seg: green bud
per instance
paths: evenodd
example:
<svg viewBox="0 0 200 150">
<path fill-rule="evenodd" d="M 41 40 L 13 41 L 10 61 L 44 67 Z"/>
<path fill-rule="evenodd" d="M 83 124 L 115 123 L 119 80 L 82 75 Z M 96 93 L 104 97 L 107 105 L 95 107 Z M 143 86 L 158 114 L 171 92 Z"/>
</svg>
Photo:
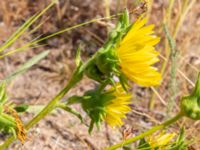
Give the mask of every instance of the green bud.
<svg viewBox="0 0 200 150">
<path fill-rule="evenodd" d="M 1 113 L 0 116 L 0 129 L 9 128 L 11 127 L 16 128 L 16 126 L 15 119 L 9 115 L 4 113 Z"/>
<path fill-rule="evenodd" d="M 123 14 L 121 18 L 121 21 L 125 27 L 128 27 L 130 25 L 129 20 L 129 13 L 127 9 L 126 9 Z"/>
<path fill-rule="evenodd" d="M 94 64 L 89 65 L 87 69 L 86 70 L 86 74 L 88 77 L 93 79 L 99 82 L 108 78 L 112 77 L 113 74 L 119 76 L 120 73 L 119 68 L 118 62 L 119 62 L 118 58 L 116 55 L 116 51 L 115 51 L 124 35 L 126 34 L 130 26 L 129 21 L 129 14 L 127 10 L 120 16 L 120 17 L 118 22 L 116 26 L 110 33 L 107 41 L 102 48 L 98 51 L 96 56 L 94 60 Z"/>
<path fill-rule="evenodd" d="M 112 71 L 118 70 L 117 69 L 118 65 L 118 61 L 114 50 L 110 49 L 111 50 L 103 51 L 99 51 L 99 52 L 96 58 L 96 64 L 101 73 L 108 75 L 112 73 Z"/>
<path fill-rule="evenodd" d="M 93 63 L 92 63 L 85 69 L 85 73 L 87 76 L 88 77 L 96 81 L 101 82 L 105 80 L 105 75 L 100 71 L 94 61 Z"/>
<path fill-rule="evenodd" d="M 200 120 L 200 73 L 198 76 L 198 79 L 195 86 L 194 90 L 191 95 L 187 96 L 182 98 L 181 105 L 181 110 L 184 115 L 192 119 L 196 120 Z"/>
<path fill-rule="evenodd" d="M 103 120 L 103 119 L 106 114 L 105 109 L 106 103 L 113 99 L 113 95 L 111 94 L 105 93 L 101 93 L 98 91 L 90 91 L 86 92 L 82 99 L 82 103 L 81 101 L 82 107 L 86 113 L 87 113 L 91 120 L 91 122 L 89 130 L 91 133 L 94 124 L 96 124 L 98 128 L 99 126 Z"/>
<path fill-rule="evenodd" d="M 29 105 L 23 104 L 21 105 L 19 105 L 14 108 L 17 112 L 25 112 L 29 107 Z"/>
</svg>

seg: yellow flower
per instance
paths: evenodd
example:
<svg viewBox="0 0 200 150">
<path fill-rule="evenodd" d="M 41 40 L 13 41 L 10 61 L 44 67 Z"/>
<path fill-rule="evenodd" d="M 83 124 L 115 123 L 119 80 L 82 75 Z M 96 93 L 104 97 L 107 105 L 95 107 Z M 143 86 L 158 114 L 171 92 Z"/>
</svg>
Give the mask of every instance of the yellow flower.
<svg viewBox="0 0 200 150">
<path fill-rule="evenodd" d="M 116 87 L 112 87 L 108 90 L 111 91 L 115 90 L 114 91 L 112 94 L 115 98 L 111 100 L 106 104 L 105 109 L 106 114 L 105 116 L 105 120 L 109 125 L 113 127 L 118 126 L 124 125 L 123 124 L 122 118 L 126 118 L 126 113 L 127 113 L 131 110 L 129 106 L 128 106 L 131 102 L 131 94 L 128 93 L 124 91 L 124 90 L 120 84 L 117 84 Z"/>
<path fill-rule="evenodd" d="M 167 146 L 174 137 L 175 135 L 175 133 L 166 133 L 162 132 L 158 135 L 154 135 L 150 136 L 147 140 L 150 145 L 152 149 L 155 148 L 162 148 L 162 150 Z"/>
<path fill-rule="evenodd" d="M 139 18 L 133 25 L 131 28 L 119 44 L 118 48 L 117 46 L 116 54 L 119 60 L 119 64 L 122 72 L 126 76 L 131 80 L 136 83 L 143 86 L 148 86 L 157 85 L 159 84 L 161 80 L 161 76 L 159 72 L 157 72 L 157 68 L 153 67 L 152 65 L 159 61 L 158 57 L 157 57 L 159 53 L 155 50 L 154 46 L 159 42 L 160 38 L 153 35 L 154 33 L 153 29 L 154 25 L 143 26 L 146 24 L 147 20 L 145 17 L 145 19 Z"/>
</svg>

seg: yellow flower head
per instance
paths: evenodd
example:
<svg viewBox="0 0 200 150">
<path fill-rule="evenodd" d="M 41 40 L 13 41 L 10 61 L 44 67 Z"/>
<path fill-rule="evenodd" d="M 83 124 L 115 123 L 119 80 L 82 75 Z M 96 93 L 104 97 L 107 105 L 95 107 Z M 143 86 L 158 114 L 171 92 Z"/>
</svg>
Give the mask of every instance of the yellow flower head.
<svg viewBox="0 0 200 150">
<path fill-rule="evenodd" d="M 102 122 L 102 121 L 106 121 L 111 127 L 120 126 L 123 124 L 122 119 L 126 118 L 125 114 L 131 110 L 129 106 L 128 106 L 131 102 L 131 95 L 124 91 L 124 90 L 118 82 L 117 85 L 105 91 L 101 91 L 101 92 L 97 90 L 93 91 L 90 91 L 86 92 L 81 101 L 82 105 L 82 107 L 91 119 L 91 123 L 90 125 L 89 132 L 91 132 L 93 128 L 93 125 L 96 124 L 98 128 L 99 126 Z"/>
<path fill-rule="evenodd" d="M 153 67 L 152 65 L 159 61 L 158 57 L 157 57 L 159 53 L 155 50 L 154 46 L 159 42 L 160 38 L 155 36 L 153 31 L 154 25 L 143 26 L 146 24 L 147 20 L 145 17 L 145 19 L 139 18 L 132 26 L 128 32 L 119 44 L 116 51 L 116 54 L 119 60 L 119 65 L 124 75 L 134 82 L 135 82 L 140 85 L 144 86 L 148 86 L 157 85 L 159 84 L 161 80 L 161 76 L 159 72 L 157 72 L 157 68 Z"/>
<path fill-rule="evenodd" d="M 105 120 L 109 125 L 113 127 L 117 126 L 121 126 L 123 123 L 122 118 L 126 118 L 126 113 L 127 113 L 131 110 L 129 106 L 127 106 L 131 103 L 130 98 L 131 100 L 131 94 L 128 93 L 124 91 L 124 90 L 120 84 L 116 84 L 118 85 L 114 88 L 115 87 L 110 88 L 110 91 L 114 90 L 113 95 L 114 95 L 114 99 L 111 100 L 106 104 L 105 109 L 106 113 L 105 118 Z"/>
<path fill-rule="evenodd" d="M 149 137 L 148 138 L 147 140 L 152 149 L 155 148 L 160 148 L 164 149 L 164 147 L 166 147 L 171 141 L 174 137 L 175 135 L 175 133 L 167 133 L 161 132 L 161 133 L 157 135 L 153 135 Z"/>
</svg>

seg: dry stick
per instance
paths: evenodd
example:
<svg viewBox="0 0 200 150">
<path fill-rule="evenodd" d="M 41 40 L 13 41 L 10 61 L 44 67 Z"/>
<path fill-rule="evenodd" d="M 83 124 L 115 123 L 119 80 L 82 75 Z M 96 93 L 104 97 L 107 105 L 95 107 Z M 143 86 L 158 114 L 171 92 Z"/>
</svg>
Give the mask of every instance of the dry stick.
<svg viewBox="0 0 200 150">
<path fill-rule="evenodd" d="M 147 7 L 147 20 L 149 20 L 151 14 L 152 8 L 152 6 L 154 2 L 154 0 L 148 0 Z"/>
<path fill-rule="evenodd" d="M 169 25 L 170 25 L 171 19 L 171 15 L 172 9 L 174 5 L 174 1 L 176 0 L 171 0 L 169 4 L 169 8 L 168 6 L 166 17 L 164 18 L 164 22 Z M 149 103 L 149 107 L 151 111 L 154 107 L 155 102 L 155 98 L 156 94 L 154 93 L 153 92 L 151 99 Z M 167 58 L 167 60 L 169 59 L 169 52 L 167 39 L 165 39 L 165 43 L 166 47 L 165 50 L 165 54 Z M 165 69 L 166 69 L 168 61 L 167 61 L 165 61 L 162 65 L 161 72 L 162 76 L 163 74 Z"/>
<path fill-rule="evenodd" d="M 189 0 L 184 0 L 183 6 L 183 10 L 180 15 L 176 24 L 175 27 L 173 34 L 173 38 L 175 39 L 179 30 L 180 30 L 180 26 L 182 25 L 185 18 L 187 14 L 192 7 L 196 1 L 197 0 L 191 0 L 193 1 Z"/>
<path fill-rule="evenodd" d="M 25 31 L 36 21 L 49 9 L 55 4 L 55 1 L 51 1 L 53 2 L 51 3 L 46 7 L 39 13 L 35 15 L 34 15 L 30 18 L 20 27 L 19 27 L 17 31 L 12 35 L 11 36 L 0 48 L 0 52 L 2 52 L 7 48 L 13 44 L 18 38 L 22 36 Z"/>
<path fill-rule="evenodd" d="M 2 55 L 0 55 L 0 59 L 4 57 L 20 51 L 22 51 L 33 45 L 48 39 L 58 35 L 74 29 L 80 27 L 81 27 L 85 25 L 92 24 L 90 23 L 96 22 L 102 20 L 111 19 L 115 17 L 122 15 L 119 12 L 119 14 L 108 17 L 103 18 L 95 19 L 90 20 L 90 21 L 79 24 L 76 25 L 62 30 L 54 33 L 42 38 L 36 40 L 28 43 L 21 47 L 14 50 L 12 50 Z"/>
<path fill-rule="evenodd" d="M 177 69 L 178 73 L 187 81 L 188 81 L 188 83 L 192 85 L 194 88 L 195 84 L 183 73 L 180 69 Z M 167 61 L 167 57 L 166 59 L 163 55 L 160 54 L 160 57 L 165 61 Z"/>
<path fill-rule="evenodd" d="M 104 0 L 105 6 L 105 13 L 106 17 L 110 17 L 110 5 L 111 1 L 109 0 Z M 109 34 L 110 28 L 111 27 L 107 26 L 107 34 Z M 107 22 L 109 21 L 108 19 Z"/>
</svg>

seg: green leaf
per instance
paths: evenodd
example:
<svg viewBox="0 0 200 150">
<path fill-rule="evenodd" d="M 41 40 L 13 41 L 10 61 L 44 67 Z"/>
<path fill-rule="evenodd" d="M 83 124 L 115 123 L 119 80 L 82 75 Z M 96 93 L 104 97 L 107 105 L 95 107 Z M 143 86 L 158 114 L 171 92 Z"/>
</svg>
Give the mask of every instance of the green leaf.
<svg viewBox="0 0 200 150">
<path fill-rule="evenodd" d="M 29 105 L 23 104 L 21 105 L 19 105 L 14 108 L 17 112 L 25 112 L 29 107 Z"/>
<path fill-rule="evenodd" d="M 77 68 L 81 63 L 81 50 L 80 46 L 79 46 L 76 53 L 75 61 Z"/>
<path fill-rule="evenodd" d="M 5 83 L 1 83 L 3 84 L 0 84 L 0 105 L 2 105 L 6 102 L 7 98 L 5 86 L 6 86 Z"/>
<path fill-rule="evenodd" d="M 184 128 L 181 128 L 180 132 L 176 140 L 167 150 L 187 150 L 187 146 L 189 145 L 185 142 L 185 132 Z"/>
<path fill-rule="evenodd" d="M 79 119 L 80 119 L 81 123 L 83 123 L 83 119 L 80 113 L 73 109 L 68 106 L 66 105 L 68 104 L 60 103 L 56 105 L 58 106 L 57 107 L 62 109 L 74 115 Z"/>
<path fill-rule="evenodd" d="M 5 78 L 3 81 L 7 81 L 7 82 L 14 78 L 15 77 L 23 73 L 31 67 L 37 63 L 42 59 L 48 55 L 49 53 L 49 51 L 45 51 L 43 52 L 42 52 L 39 54 L 35 56 L 22 65 L 16 70 Z"/>
<path fill-rule="evenodd" d="M 137 150 L 151 150 L 151 147 L 149 143 L 143 138 L 144 139 L 141 139 L 137 148 Z"/>
</svg>

